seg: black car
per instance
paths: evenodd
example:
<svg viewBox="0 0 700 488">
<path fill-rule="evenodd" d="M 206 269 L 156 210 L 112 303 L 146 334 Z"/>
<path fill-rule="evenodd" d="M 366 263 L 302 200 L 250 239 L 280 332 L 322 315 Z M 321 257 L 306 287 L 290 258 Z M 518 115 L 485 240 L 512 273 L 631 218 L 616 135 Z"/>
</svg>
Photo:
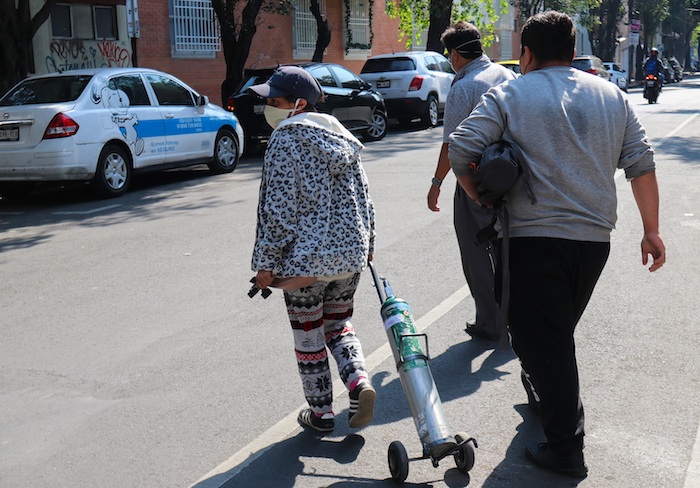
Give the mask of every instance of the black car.
<svg viewBox="0 0 700 488">
<path fill-rule="evenodd" d="M 372 89 L 370 85 L 343 66 L 329 63 L 305 63 L 296 64 L 309 72 L 319 81 L 324 93 L 323 100 L 317 104 L 317 109 L 321 112 L 334 115 L 348 129 L 361 135 L 364 140 L 373 141 L 381 139 L 385 136 L 388 126 L 385 103 L 381 95 Z M 245 70 L 243 81 L 237 91 L 228 100 L 227 109 L 235 113 L 243 127 L 246 139 L 246 148 L 251 148 L 258 144 L 267 142 L 273 130 L 267 123 L 263 114 L 266 100 L 248 91 L 251 86 L 266 82 L 277 67 L 268 68 L 250 69 Z"/>
</svg>

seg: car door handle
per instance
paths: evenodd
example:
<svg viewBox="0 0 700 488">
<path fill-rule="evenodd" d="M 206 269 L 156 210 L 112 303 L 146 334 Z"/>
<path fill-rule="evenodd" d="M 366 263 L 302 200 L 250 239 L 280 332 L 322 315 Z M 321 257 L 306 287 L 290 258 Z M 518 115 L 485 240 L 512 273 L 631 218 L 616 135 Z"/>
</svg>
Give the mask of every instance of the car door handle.
<svg viewBox="0 0 700 488">
<path fill-rule="evenodd" d="M 174 114 L 170 113 L 166 113 L 165 115 L 164 113 L 164 117 L 170 119 L 174 118 Z"/>
</svg>

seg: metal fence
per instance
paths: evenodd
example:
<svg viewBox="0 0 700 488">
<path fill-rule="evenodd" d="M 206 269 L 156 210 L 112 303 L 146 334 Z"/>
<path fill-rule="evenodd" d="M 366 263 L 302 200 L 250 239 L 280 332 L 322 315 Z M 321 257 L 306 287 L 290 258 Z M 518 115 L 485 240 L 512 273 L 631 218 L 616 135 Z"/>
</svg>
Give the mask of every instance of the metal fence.
<svg viewBox="0 0 700 488">
<path fill-rule="evenodd" d="M 370 40 L 370 35 L 368 9 L 368 0 L 350 0 L 350 14 L 347 28 L 352 32 L 352 43 L 368 44 Z"/>
<path fill-rule="evenodd" d="M 294 4 L 294 42 L 295 56 L 301 57 L 312 56 L 315 49 L 317 38 L 317 27 L 315 19 L 310 11 L 310 0 L 297 0 Z M 326 4 L 325 0 L 319 0 L 319 5 L 322 17 L 326 19 Z"/>
<path fill-rule="evenodd" d="M 210 0 L 173 0 L 173 17 L 175 52 L 214 52 L 221 50 L 221 46 L 219 29 Z"/>
</svg>

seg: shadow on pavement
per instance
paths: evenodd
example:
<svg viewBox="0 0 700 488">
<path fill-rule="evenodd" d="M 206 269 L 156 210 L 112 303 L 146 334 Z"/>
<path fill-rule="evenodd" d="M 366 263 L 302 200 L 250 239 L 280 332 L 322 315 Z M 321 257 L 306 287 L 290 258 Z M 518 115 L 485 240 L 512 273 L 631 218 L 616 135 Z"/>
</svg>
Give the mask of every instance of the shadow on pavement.
<svg viewBox="0 0 700 488">
<path fill-rule="evenodd" d="M 318 486 L 335 487 L 365 486 L 380 487 L 396 487 L 386 467 L 381 470 L 388 475 L 384 479 L 370 478 L 359 465 L 355 476 L 350 469 L 339 469 L 337 473 L 317 473 L 312 459 L 332 459 L 339 464 L 346 465 L 355 462 L 366 441 L 361 435 L 351 433 L 347 426 L 347 411 L 336 413 L 336 428 L 331 437 L 324 438 L 312 432 L 302 430 L 295 435 L 272 446 L 220 487 L 227 488 L 242 486 L 261 486 L 294 487 L 298 477 L 328 479 L 334 484 L 324 485 L 322 480 Z M 443 403 L 472 394 L 485 382 L 499 379 L 508 374 L 497 369 L 515 358 L 513 351 L 494 349 L 475 371 L 471 363 L 491 348 L 478 341 L 468 340 L 448 348 L 445 352 L 431 360 L 430 366 Z M 380 372 L 372 376 L 372 381 L 379 393 L 375 410 L 374 426 L 392 423 L 412 417 L 398 377 L 383 385 L 388 372 Z M 444 483 L 451 488 L 463 488 L 469 485 L 470 478 L 450 465 L 451 459 L 444 459 L 435 474 L 441 478 L 431 482 L 417 484 L 405 483 L 405 487 L 432 487 L 434 483 Z M 420 441 L 416 433 L 408 450 L 411 458 L 420 456 Z M 468 425 L 456 427 L 457 419 L 450 419 L 455 432 L 469 429 Z M 212 478 L 193 486 L 193 488 L 209 486 L 217 479 Z M 511 471 L 512 461 L 505 459 L 502 469 Z M 377 463 L 387 464 L 382 450 L 382 458 Z M 522 451 L 513 454 L 518 459 L 522 458 Z M 227 473 L 220 476 L 225 480 Z M 404 401 L 396 401 L 400 396 Z"/>
</svg>

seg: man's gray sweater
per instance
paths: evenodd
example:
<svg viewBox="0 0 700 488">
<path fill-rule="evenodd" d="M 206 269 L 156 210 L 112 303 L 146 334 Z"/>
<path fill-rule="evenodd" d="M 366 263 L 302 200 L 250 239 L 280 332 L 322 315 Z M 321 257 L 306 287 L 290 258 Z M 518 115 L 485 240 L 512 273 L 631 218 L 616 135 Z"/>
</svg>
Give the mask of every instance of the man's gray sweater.
<svg viewBox="0 0 700 488">
<path fill-rule="evenodd" d="M 609 81 L 569 67 L 558 66 L 540 69 L 490 89 L 468 118 L 464 120 L 450 136 L 449 159 L 456 175 L 469 175 L 468 163 L 477 161 L 487 146 L 502 139 L 519 145 L 532 174 L 531 181 L 538 203 L 531 204 L 520 179 L 507 195 L 511 237 L 549 237 L 584 241 L 607 242 L 617 219 L 617 201 L 614 175 L 617 168 L 623 169 L 629 180 L 655 170 L 653 153 L 645 132 L 625 94 Z"/>
</svg>

